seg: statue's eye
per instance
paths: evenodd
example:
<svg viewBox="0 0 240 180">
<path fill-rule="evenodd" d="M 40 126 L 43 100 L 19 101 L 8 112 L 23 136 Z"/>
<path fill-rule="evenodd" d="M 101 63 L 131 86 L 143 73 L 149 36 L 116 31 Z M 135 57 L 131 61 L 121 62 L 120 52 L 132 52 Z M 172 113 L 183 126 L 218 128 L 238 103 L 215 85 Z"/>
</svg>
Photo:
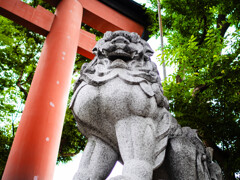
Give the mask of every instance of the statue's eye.
<svg viewBox="0 0 240 180">
<path fill-rule="evenodd" d="M 110 41 L 113 33 L 111 31 L 107 31 L 104 35 L 104 39 L 107 41 Z"/>
<path fill-rule="evenodd" d="M 134 43 L 138 43 L 139 41 L 139 37 L 137 33 L 132 32 L 130 35 L 131 41 Z"/>
<path fill-rule="evenodd" d="M 95 46 L 92 51 L 96 56 L 97 54 L 98 49 L 96 47 Z"/>
</svg>

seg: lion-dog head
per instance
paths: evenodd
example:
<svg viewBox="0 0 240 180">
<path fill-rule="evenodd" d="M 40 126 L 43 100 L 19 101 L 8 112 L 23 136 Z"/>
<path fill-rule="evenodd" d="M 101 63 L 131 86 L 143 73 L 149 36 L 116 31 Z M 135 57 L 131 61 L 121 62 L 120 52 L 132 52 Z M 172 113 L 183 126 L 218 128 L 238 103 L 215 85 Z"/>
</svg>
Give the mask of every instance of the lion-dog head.
<svg viewBox="0 0 240 180">
<path fill-rule="evenodd" d="M 155 96 L 160 106 L 164 106 L 168 108 L 168 103 L 166 99 L 163 95 L 163 91 L 158 71 L 156 65 L 152 62 L 150 58 L 154 52 L 149 45 L 145 40 L 141 39 L 137 33 L 132 33 L 124 31 L 119 31 L 111 32 L 109 31 L 105 33 L 103 38 L 99 40 L 93 50 L 93 52 L 96 56 L 90 63 L 86 63 L 82 66 L 81 73 L 80 77 L 76 83 L 75 88 L 83 81 L 89 84 L 96 86 L 100 86 L 106 83 L 112 79 L 117 77 L 122 79 L 127 83 L 132 84 L 136 84 L 140 85 L 143 90 L 147 95 L 151 96 Z"/>
<path fill-rule="evenodd" d="M 104 37 L 100 40 L 98 42 L 93 50 L 93 52 L 98 58 L 99 59 L 104 59 L 106 58 L 110 60 L 110 68 L 130 68 L 132 63 L 138 61 L 149 61 L 153 53 L 153 51 L 147 42 L 141 39 L 137 33 L 129 33 L 125 31 L 119 31 L 111 32 L 109 31 L 104 34 Z"/>
</svg>

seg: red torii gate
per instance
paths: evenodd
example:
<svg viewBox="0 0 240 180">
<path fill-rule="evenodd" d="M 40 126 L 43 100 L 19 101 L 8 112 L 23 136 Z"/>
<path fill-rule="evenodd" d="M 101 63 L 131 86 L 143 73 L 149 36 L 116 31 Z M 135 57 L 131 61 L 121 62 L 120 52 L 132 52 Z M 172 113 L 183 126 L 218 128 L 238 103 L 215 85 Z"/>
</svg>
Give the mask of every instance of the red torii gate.
<svg viewBox="0 0 240 180">
<path fill-rule="evenodd" d="M 27 99 L 20 123 L 9 155 L 5 170 L 3 176 L 3 180 L 11 180 L 15 179 L 22 180 L 52 179 L 59 146 L 70 86 L 76 52 L 88 58 L 93 59 L 92 49 L 96 42 L 95 35 L 81 29 L 82 22 L 102 32 L 120 30 L 124 30 L 132 32 L 136 32 L 141 36 L 145 27 L 96 0 L 44 0 L 51 5 L 56 7 L 56 13 L 54 14 L 40 6 L 34 8 L 19 0 L 0 0 L 0 14 L 26 27 L 35 32 L 47 36 L 42 51 Z"/>
</svg>

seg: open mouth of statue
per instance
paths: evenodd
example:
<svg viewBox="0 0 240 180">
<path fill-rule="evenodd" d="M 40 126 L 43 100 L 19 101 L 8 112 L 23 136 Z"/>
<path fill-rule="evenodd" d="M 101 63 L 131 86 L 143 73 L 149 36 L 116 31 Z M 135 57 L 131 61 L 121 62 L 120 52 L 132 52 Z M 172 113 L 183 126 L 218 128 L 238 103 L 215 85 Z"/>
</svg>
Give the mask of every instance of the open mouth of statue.
<svg viewBox="0 0 240 180">
<path fill-rule="evenodd" d="M 116 61 L 114 60 L 120 59 L 126 62 L 130 61 L 131 60 L 132 60 L 136 53 L 136 52 L 129 53 L 124 51 L 125 50 L 119 49 L 116 50 L 112 52 L 110 52 L 109 51 L 108 56 L 111 61 Z"/>
<path fill-rule="evenodd" d="M 122 49 L 118 49 L 112 52 L 108 52 L 108 57 L 111 61 L 110 69 L 111 68 L 122 68 L 127 69 L 128 67 L 127 62 L 128 62 L 132 60 L 134 55 L 136 54 L 134 52 L 134 54 L 126 52 Z"/>
</svg>

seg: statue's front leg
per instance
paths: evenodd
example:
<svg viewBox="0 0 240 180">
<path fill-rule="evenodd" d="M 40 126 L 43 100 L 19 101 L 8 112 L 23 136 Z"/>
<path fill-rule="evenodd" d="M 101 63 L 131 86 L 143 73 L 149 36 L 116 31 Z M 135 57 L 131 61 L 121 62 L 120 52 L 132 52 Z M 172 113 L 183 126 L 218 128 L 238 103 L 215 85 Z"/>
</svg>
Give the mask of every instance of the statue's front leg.
<svg viewBox="0 0 240 180">
<path fill-rule="evenodd" d="M 107 144 L 98 138 L 96 137 L 90 137 L 82 155 L 80 163 L 78 170 L 73 179 L 74 180 L 103 180 L 107 178 L 113 168 L 115 164 L 118 159 L 118 154 Z"/>
<path fill-rule="evenodd" d="M 120 153 L 124 163 L 122 176 L 116 177 L 114 179 L 139 180 L 151 180 L 153 171 L 153 154 L 155 146 L 155 132 L 153 122 L 153 120 L 149 118 L 145 118 L 138 116 L 131 116 L 131 117 L 121 120 L 117 123 L 115 127 L 116 129 L 116 133 L 120 151 Z"/>
</svg>

